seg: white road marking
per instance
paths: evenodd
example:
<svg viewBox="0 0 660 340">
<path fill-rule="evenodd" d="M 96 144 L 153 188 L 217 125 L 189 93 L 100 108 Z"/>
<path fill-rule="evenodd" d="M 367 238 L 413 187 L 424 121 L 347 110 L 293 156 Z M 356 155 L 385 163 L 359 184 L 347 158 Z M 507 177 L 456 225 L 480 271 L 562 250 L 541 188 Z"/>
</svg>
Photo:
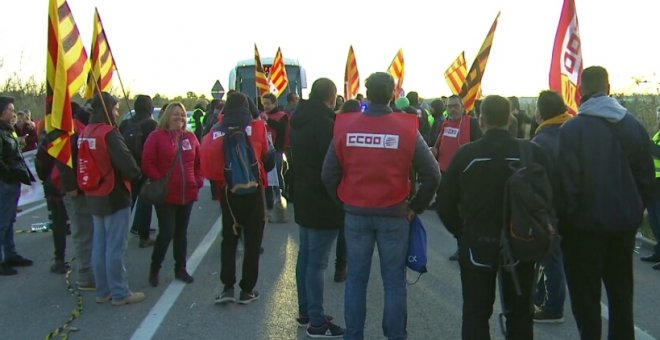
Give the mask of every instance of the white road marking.
<svg viewBox="0 0 660 340">
<path fill-rule="evenodd" d="M 34 211 L 42 208 L 46 206 L 46 202 L 39 204 L 28 209 L 26 209 L 22 211 L 16 215 L 17 218 Z"/>
<path fill-rule="evenodd" d="M 635 326 L 635 339 L 638 340 L 655 340 L 655 338 L 641 329 L 636 325 Z M 609 311 L 608 306 L 601 302 L 601 315 L 603 319 L 608 320 L 609 316 Z"/>
<path fill-rule="evenodd" d="M 160 298 L 133 334 L 130 340 L 141 340 L 150 339 L 153 337 L 171 308 L 187 284 L 176 280 L 171 282 Z M 220 232 L 223 218 L 219 217 L 218 219 L 197 247 L 187 262 L 186 266 L 190 273 L 193 274 L 212 245 Z"/>
</svg>

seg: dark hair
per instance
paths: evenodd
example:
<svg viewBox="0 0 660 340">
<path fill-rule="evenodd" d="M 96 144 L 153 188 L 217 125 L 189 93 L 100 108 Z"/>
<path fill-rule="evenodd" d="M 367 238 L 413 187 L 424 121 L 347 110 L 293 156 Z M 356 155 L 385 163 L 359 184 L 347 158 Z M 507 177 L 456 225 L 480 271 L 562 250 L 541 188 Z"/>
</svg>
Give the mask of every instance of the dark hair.
<svg viewBox="0 0 660 340">
<path fill-rule="evenodd" d="M 537 103 L 537 107 L 539 114 L 543 120 L 546 120 L 559 115 L 566 112 L 567 108 L 561 95 L 555 91 L 549 90 L 545 90 L 539 93 Z"/>
<path fill-rule="evenodd" d="M 135 100 L 134 107 L 135 112 L 138 113 L 144 113 L 149 114 L 153 113 L 153 102 L 151 97 L 147 95 L 138 95 Z"/>
<path fill-rule="evenodd" d="M 11 103 L 14 103 L 14 98 L 9 96 L 0 96 L 0 113 L 4 112 Z"/>
<path fill-rule="evenodd" d="M 520 110 L 519 98 L 518 100 L 518 98 L 514 96 L 509 96 L 508 99 L 510 103 L 511 108 L 512 112 L 514 110 Z"/>
<path fill-rule="evenodd" d="M 243 94 L 239 92 L 235 92 L 229 95 L 228 94 L 227 100 L 225 104 L 224 109 L 229 109 L 229 110 L 242 107 L 249 109 L 249 105 L 247 99 L 247 97 Z"/>
<path fill-rule="evenodd" d="M 463 98 L 458 95 L 452 95 L 448 97 L 447 100 L 452 99 L 458 99 L 462 106 L 463 104 L 464 106 Z"/>
<path fill-rule="evenodd" d="M 116 124 L 114 116 L 112 113 L 114 107 L 117 103 L 117 99 L 113 96 L 105 91 L 100 94 L 95 95 L 92 101 L 92 115 L 101 120 L 112 124 Z"/>
<path fill-rule="evenodd" d="M 271 102 L 276 104 L 277 102 L 277 97 L 272 93 L 267 93 L 262 96 L 262 99 L 267 99 L 271 101 Z"/>
<path fill-rule="evenodd" d="M 410 91 L 406 96 L 406 97 L 409 101 L 409 105 L 414 107 L 418 107 L 419 105 L 419 96 L 417 92 L 413 91 Z"/>
<path fill-rule="evenodd" d="M 318 78 L 312 85 L 311 90 L 309 96 L 309 100 L 319 102 L 325 102 L 332 98 L 336 98 L 337 90 L 336 86 L 332 80 L 325 78 Z"/>
<path fill-rule="evenodd" d="M 290 92 L 288 93 L 286 98 L 288 103 L 293 102 L 293 100 L 297 97 L 298 97 L 297 93 L 293 92 Z"/>
<path fill-rule="evenodd" d="M 376 104 L 389 104 L 393 97 L 394 87 L 394 80 L 392 76 L 388 73 L 382 72 L 377 72 L 372 74 L 367 78 L 365 82 L 365 86 L 367 89 L 367 98 L 371 103 Z"/>
<path fill-rule="evenodd" d="M 445 107 L 444 102 L 442 99 L 436 99 L 431 102 L 430 105 L 433 112 L 437 114 L 441 114 L 445 111 Z"/>
<path fill-rule="evenodd" d="M 581 78 L 581 88 L 582 96 L 589 96 L 601 92 L 607 92 L 609 83 L 608 77 L 608 73 L 606 69 L 600 66 L 592 66 L 583 70 Z"/>
<path fill-rule="evenodd" d="M 361 102 L 355 99 L 351 99 L 346 101 L 345 101 L 341 108 L 340 109 L 340 113 L 356 112 L 360 112 L 361 110 Z"/>
<path fill-rule="evenodd" d="M 482 119 L 483 119 L 485 124 L 490 127 L 505 127 L 509 124 L 510 108 L 510 103 L 506 98 L 496 95 L 491 95 L 483 99 L 480 107 Z"/>
</svg>

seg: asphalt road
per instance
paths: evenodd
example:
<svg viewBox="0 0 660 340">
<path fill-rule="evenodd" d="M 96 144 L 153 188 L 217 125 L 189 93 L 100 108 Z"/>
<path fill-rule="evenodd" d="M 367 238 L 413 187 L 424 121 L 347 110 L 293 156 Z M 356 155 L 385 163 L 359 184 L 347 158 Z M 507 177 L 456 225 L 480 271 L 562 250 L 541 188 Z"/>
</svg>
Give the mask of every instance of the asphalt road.
<svg viewBox="0 0 660 340">
<path fill-rule="evenodd" d="M 257 287 L 261 294 L 260 299 L 248 305 L 214 305 L 213 299 L 219 286 L 220 240 L 219 206 L 209 199 L 210 195 L 206 187 L 194 207 L 188 234 L 189 270 L 196 280 L 189 286 L 173 280 L 173 262 L 170 248 L 161 272 L 161 285 L 155 289 L 147 285 L 151 248 L 139 249 L 137 237 L 130 235 L 126 259 L 131 290 L 145 292 L 148 298 L 142 303 L 120 307 L 94 304 L 94 293 L 82 292 L 83 308 L 81 315 L 72 324 L 78 331 L 69 334 L 72 339 L 306 339 L 305 331 L 296 325 L 297 307 L 295 280 L 295 267 L 298 244 L 298 226 L 294 223 L 267 225 L 264 238 L 264 248 Z M 76 305 L 76 299 L 67 291 L 64 276 L 49 273 L 53 249 L 51 233 L 16 234 L 17 248 L 21 254 L 35 261 L 34 267 L 20 268 L 17 276 L 0 278 L 0 337 L 4 339 L 42 339 L 65 322 Z M 422 276 L 418 283 L 408 287 L 408 330 L 410 339 L 460 339 L 461 311 L 462 302 L 458 264 L 447 259 L 455 249 L 455 242 L 441 224 L 435 213 L 429 211 L 422 215 L 429 239 L 429 273 Z M 635 257 L 635 322 L 638 329 L 637 339 L 660 338 L 660 324 L 656 308 L 660 305 L 660 295 L 657 290 L 660 273 Z M 381 324 L 383 296 L 377 256 L 375 255 L 369 284 L 366 334 L 368 339 L 383 339 Z M 535 339 L 578 339 L 577 330 L 567 300 L 564 323 L 535 325 Z M 338 324 L 343 325 L 343 284 L 332 281 L 334 253 L 325 280 L 325 311 L 334 317 Z M 46 221 L 46 209 L 37 202 L 33 211 L 26 207 L 17 220 L 15 229 L 29 229 L 30 224 Z M 497 319 L 500 307 L 496 300 L 491 321 L 492 339 L 503 339 Z M 72 258 L 73 251 L 71 246 L 67 250 L 67 258 Z M 603 328 L 606 335 L 607 322 L 604 318 Z M 154 213 L 153 226 L 157 223 Z M 603 304 L 608 305 L 604 295 Z M 69 236 L 68 245 L 73 245 Z M 409 278 L 415 277 L 411 271 Z"/>
</svg>

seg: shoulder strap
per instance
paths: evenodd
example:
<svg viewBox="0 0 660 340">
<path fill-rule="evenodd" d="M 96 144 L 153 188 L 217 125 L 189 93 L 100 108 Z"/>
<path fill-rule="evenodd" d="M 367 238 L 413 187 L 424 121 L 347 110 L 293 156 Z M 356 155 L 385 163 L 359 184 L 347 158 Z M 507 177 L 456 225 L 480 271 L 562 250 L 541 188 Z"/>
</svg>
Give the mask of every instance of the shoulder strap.
<svg viewBox="0 0 660 340">
<path fill-rule="evenodd" d="M 181 139 L 179 138 L 177 143 L 178 147 L 177 149 L 177 153 L 174 160 L 167 173 L 165 178 L 167 182 L 170 178 L 174 168 L 179 159 L 180 159 L 182 150 Z"/>
</svg>

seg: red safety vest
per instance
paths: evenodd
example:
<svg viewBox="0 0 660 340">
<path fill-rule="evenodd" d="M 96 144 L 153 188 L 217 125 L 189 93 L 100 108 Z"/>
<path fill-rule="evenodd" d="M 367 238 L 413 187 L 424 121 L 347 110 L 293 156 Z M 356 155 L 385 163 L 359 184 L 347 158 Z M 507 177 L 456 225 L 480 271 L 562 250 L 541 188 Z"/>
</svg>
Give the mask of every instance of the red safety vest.
<svg viewBox="0 0 660 340">
<path fill-rule="evenodd" d="M 212 130 L 202 138 L 200 149 L 201 170 L 204 177 L 213 181 L 217 181 L 219 187 L 224 187 L 226 183 L 224 175 L 224 133 L 217 130 Z M 265 188 L 267 185 L 267 176 L 263 164 L 262 155 L 267 152 L 268 145 L 266 137 L 266 123 L 262 120 L 253 120 L 250 124 L 246 131 L 249 136 L 252 147 L 259 165 L 261 181 Z"/>
<path fill-rule="evenodd" d="M 272 113 L 268 113 L 268 119 L 271 119 L 279 122 L 283 117 L 287 116 L 287 113 L 282 111 L 278 111 L 280 112 Z M 277 131 L 273 128 L 269 126 L 267 126 L 267 131 L 270 135 L 272 139 L 273 144 L 275 144 L 277 139 Z"/>
<path fill-rule="evenodd" d="M 416 145 L 418 120 L 416 116 L 403 113 L 391 113 L 380 116 L 369 116 L 359 113 L 344 113 L 337 116 L 334 128 L 334 145 L 338 159 L 343 171 L 343 175 L 337 193 L 341 201 L 352 206 L 368 208 L 383 208 L 393 206 L 406 200 L 410 192 L 411 186 L 410 177 Z"/>
<path fill-rule="evenodd" d="M 448 119 L 444 121 L 439 134 L 437 143 L 438 151 L 438 163 L 441 171 L 445 172 L 449 167 L 456 153 L 461 146 L 467 144 L 471 141 L 471 117 L 464 114 L 460 120 L 454 120 Z"/>
<path fill-rule="evenodd" d="M 107 196 L 115 189 L 116 175 L 112 163 L 106 140 L 107 135 L 116 128 L 108 123 L 94 123 L 86 126 L 82 134 L 78 139 L 79 145 L 83 140 L 87 140 L 93 160 L 98 168 L 102 178 L 100 184 L 97 188 L 90 191 L 85 191 L 85 195 L 90 196 Z M 129 192 L 131 191 L 130 181 L 123 179 L 121 180 Z"/>
<path fill-rule="evenodd" d="M 61 191 L 61 173 L 58 167 L 54 166 L 52 170 L 50 175 L 51 181 L 58 191 Z M 75 133 L 79 135 L 84 131 L 85 127 L 83 123 L 78 120 L 74 118 L 74 128 Z M 75 146 L 71 145 L 72 149 Z M 76 167 L 75 163 L 74 165 L 73 164 L 74 168 Z"/>
</svg>

